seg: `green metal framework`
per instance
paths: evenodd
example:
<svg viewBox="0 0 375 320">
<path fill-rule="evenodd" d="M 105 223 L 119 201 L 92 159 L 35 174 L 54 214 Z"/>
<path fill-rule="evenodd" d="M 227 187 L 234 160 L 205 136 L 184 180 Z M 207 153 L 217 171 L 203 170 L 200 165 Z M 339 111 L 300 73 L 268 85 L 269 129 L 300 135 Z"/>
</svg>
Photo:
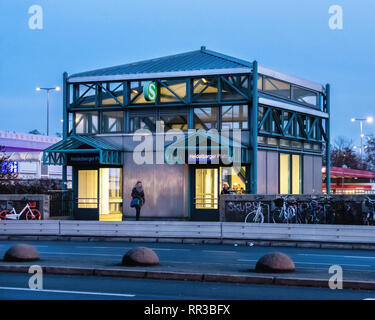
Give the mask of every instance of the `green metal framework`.
<svg viewBox="0 0 375 320">
<path fill-rule="evenodd" d="M 43 155 L 43 163 L 47 165 L 67 165 L 67 154 L 99 154 L 99 164 L 106 165 L 121 165 L 122 161 L 121 152 L 114 147 L 93 137 L 83 136 L 71 136 L 55 144 L 44 150 Z"/>
<path fill-rule="evenodd" d="M 75 112 L 98 111 L 99 133 L 101 129 L 101 111 L 124 111 L 124 132 L 129 132 L 129 111 L 144 108 L 175 107 L 186 107 L 188 111 L 188 128 L 194 128 L 194 107 L 247 104 L 249 106 L 248 125 L 247 158 L 250 163 L 250 172 L 248 189 L 252 193 L 257 194 L 257 165 L 258 135 L 307 142 L 326 143 L 327 180 L 328 190 L 330 177 L 329 160 L 330 123 L 329 117 L 330 109 L 330 89 L 328 84 L 319 96 L 320 100 L 318 108 L 314 108 L 285 99 L 278 99 L 282 102 L 296 106 L 299 111 L 293 111 L 278 107 L 266 105 L 258 105 L 259 92 L 265 97 L 269 96 L 258 89 L 258 79 L 263 75 L 258 75 L 258 65 L 255 60 L 251 66 L 251 73 L 215 75 L 152 79 L 100 81 L 96 82 L 69 82 L 68 76 L 64 72 L 64 139 L 83 137 L 75 135 Z M 72 152 L 71 149 L 49 149 L 45 153 L 45 164 L 63 164 L 66 172 L 64 152 Z M 100 153 L 102 163 L 119 164 L 121 160 L 117 150 L 108 150 L 102 147 L 92 146 L 91 151 Z M 141 96 L 144 83 L 149 81 L 155 81 L 157 88 L 157 99 L 153 102 L 137 102 Z M 71 119 L 74 125 L 68 133 L 69 114 L 73 115 Z M 184 88 L 179 93 L 176 89 L 176 82 Z M 162 94 L 168 94 L 171 99 L 167 103 Z"/>
</svg>

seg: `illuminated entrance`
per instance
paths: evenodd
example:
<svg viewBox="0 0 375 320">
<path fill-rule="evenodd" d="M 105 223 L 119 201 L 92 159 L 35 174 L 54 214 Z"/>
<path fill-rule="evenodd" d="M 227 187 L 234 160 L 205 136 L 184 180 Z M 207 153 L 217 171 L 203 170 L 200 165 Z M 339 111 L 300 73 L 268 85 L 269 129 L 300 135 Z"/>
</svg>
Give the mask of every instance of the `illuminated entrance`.
<svg viewBox="0 0 375 320">
<path fill-rule="evenodd" d="M 100 168 L 95 170 L 78 169 L 76 173 L 78 190 L 77 191 L 76 213 L 77 219 L 109 221 L 122 221 L 122 168 Z"/>
<path fill-rule="evenodd" d="M 238 173 L 231 167 L 197 166 L 192 166 L 190 170 L 192 186 L 191 217 L 192 220 L 214 221 L 219 220 L 219 196 L 225 184 L 227 184 L 231 193 L 236 194 L 244 193 L 246 189 L 246 168 L 244 165 Z"/>
</svg>

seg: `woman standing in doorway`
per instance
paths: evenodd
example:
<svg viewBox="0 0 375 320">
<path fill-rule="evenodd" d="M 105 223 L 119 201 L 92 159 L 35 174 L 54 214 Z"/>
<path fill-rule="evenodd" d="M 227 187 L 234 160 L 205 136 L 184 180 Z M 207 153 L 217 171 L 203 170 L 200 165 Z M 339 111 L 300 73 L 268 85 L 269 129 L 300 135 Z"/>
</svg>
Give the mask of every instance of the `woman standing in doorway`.
<svg viewBox="0 0 375 320">
<path fill-rule="evenodd" d="M 135 205 L 136 213 L 136 221 L 138 221 L 139 220 L 141 208 L 145 202 L 144 190 L 143 189 L 142 182 L 138 180 L 134 187 L 131 194 L 132 200 L 137 199 L 139 200 L 137 205 Z"/>
</svg>

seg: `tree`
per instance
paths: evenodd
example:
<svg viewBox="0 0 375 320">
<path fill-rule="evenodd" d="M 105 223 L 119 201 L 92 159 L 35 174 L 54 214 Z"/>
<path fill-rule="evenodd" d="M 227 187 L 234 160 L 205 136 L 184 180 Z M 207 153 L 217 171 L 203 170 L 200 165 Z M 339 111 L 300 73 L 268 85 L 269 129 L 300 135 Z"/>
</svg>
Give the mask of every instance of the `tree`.
<svg viewBox="0 0 375 320">
<path fill-rule="evenodd" d="M 331 166 L 336 167 L 345 167 L 353 169 L 358 169 L 363 170 L 367 169 L 367 165 L 366 160 L 362 162 L 359 156 L 353 151 L 353 141 L 341 136 L 336 139 L 334 144 L 331 148 L 331 152 L 330 156 L 331 160 Z"/>
<path fill-rule="evenodd" d="M 0 146 L 0 180 L 11 179 L 15 179 L 18 177 L 18 173 L 16 172 L 10 172 L 10 170 L 3 170 L 3 165 L 5 162 L 9 162 L 10 158 L 10 155 L 5 153 L 5 148 L 2 146 Z"/>
<path fill-rule="evenodd" d="M 367 140 L 364 148 L 365 154 L 365 160 L 368 166 L 369 170 L 371 170 L 375 171 L 375 137 L 373 134 L 366 137 L 369 139 Z"/>
</svg>

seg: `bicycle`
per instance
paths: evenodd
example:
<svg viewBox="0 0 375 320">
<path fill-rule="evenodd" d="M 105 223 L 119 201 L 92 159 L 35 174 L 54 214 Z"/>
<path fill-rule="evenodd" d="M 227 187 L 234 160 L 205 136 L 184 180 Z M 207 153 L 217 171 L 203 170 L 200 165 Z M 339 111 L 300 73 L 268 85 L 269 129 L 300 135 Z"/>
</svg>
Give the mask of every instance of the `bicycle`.
<svg viewBox="0 0 375 320">
<path fill-rule="evenodd" d="M 321 204 L 316 200 L 311 200 L 311 201 L 307 206 L 307 213 L 305 217 L 305 223 L 308 224 L 321 224 L 325 222 L 325 211 Z"/>
<path fill-rule="evenodd" d="M 41 220 L 41 215 L 39 211 L 33 207 L 30 202 L 27 202 L 25 206 L 20 213 L 17 213 L 14 207 L 10 210 L 4 210 L 0 212 L 0 220 L 20 220 L 21 216 L 26 212 L 26 220 Z"/>
<path fill-rule="evenodd" d="M 247 214 L 245 218 L 245 223 L 249 223 L 247 222 L 254 223 L 264 223 L 264 216 L 262 212 L 262 206 L 261 202 L 259 202 L 253 207 L 255 207 L 252 211 Z"/>
<path fill-rule="evenodd" d="M 275 209 L 273 213 L 273 217 L 272 218 L 274 222 L 287 223 L 292 222 L 293 217 L 294 218 L 296 219 L 296 223 L 298 223 L 297 212 L 297 208 L 295 199 L 288 199 L 288 195 L 275 200 L 275 203 L 278 208 Z M 287 203 L 289 204 L 287 207 Z"/>
<path fill-rule="evenodd" d="M 362 224 L 367 225 L 374 225 L 375 223 L 375 201 L 368 197 L 365 198 L 369 208 L 367 212 L 367 213 L 364 214 L 362 218 Z"/>
</svg>

